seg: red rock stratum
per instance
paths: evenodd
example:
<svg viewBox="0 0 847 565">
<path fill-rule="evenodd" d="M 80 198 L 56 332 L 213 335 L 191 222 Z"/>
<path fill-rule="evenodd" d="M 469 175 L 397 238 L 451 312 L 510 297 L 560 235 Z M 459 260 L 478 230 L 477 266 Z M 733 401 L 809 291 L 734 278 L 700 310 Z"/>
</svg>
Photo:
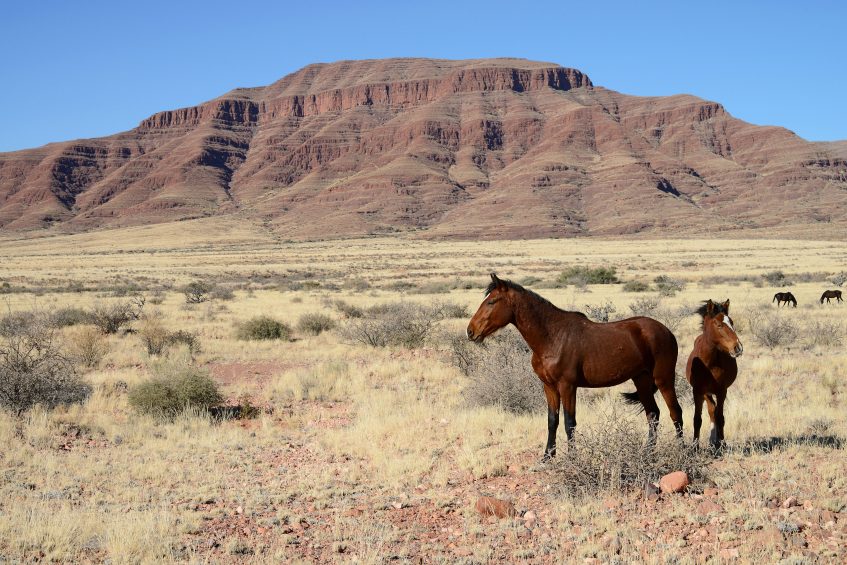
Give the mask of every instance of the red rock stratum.
<svg viewBox="0 0 847 565">
<path fill-rule="evenodd" d="M 108 137 L 50 144 L 40 148 L 0 154 L 0 228 L 18 230 L 48 227 L 68 231 L 161 222 L 230 213 L 264 223 L 285 237 L 332 237 L 418 230 L 431 237 L 504 238 L 545 236 L 740 232 L 746 230 L 839 235 L 847 225 L 847 144 L 807 142 L 784 128 L 752 125 L 731 117 L 721 105 L 691 96 L 635 97 L 594 86 L 583 72 L 558 65 L 513 59 L 462 60 L 388 59 L 310 65 L 266 87 L 238 89 L 198 106 L 160 112 L 142 121 L 135 129 Z"/>
</svg>

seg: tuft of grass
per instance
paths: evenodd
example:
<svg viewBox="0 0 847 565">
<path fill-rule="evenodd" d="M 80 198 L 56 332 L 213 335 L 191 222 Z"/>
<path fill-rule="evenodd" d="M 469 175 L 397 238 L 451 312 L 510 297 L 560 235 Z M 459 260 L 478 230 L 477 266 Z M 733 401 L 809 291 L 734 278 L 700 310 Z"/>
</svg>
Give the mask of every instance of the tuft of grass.
<svg viewBox="0 0 847 565">
<path fill-rule="evenodd" d="M 66 335 L 66 343 L 69 355 L 74 360 L 80 365 L 87 368 L 95 368 L 109 352 L 110 348 L 109 343 L 105 337 L 96 327 L 88 325 L 75 328 Z"/>
</svg>

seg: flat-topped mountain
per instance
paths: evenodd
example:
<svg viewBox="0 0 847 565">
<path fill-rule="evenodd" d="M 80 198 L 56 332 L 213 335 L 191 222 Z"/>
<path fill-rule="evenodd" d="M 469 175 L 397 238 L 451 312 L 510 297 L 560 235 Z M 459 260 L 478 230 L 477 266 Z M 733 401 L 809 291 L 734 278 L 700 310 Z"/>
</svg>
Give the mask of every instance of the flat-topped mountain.
<svg viewBox="0 0 847 565">
<path fill-rule="evenodd" d="M 387 59 L 310 65 L 266 87 L 238 89 L 198 106 L 156 113 L 128 132 L 101 138 L 50 144 L 40 148 L 0 154 L 0 230 L 50 227 L 70 231 L 160 222 L 231 213 L 264 223 L 285 237 L 328 237 L 421 230 L 429 236 L 502 238 L 579 235 L 711 233 L 763 228 L 837 236 L 847 228 L 847 142 L 810 143 L 783 128 L 756 126 L 731 117 L 720 104 L 690 96 L 634 97 L 595 86 L 583 72 L 554 64 L 512 59 L 461 60 Z"/>
</svg>

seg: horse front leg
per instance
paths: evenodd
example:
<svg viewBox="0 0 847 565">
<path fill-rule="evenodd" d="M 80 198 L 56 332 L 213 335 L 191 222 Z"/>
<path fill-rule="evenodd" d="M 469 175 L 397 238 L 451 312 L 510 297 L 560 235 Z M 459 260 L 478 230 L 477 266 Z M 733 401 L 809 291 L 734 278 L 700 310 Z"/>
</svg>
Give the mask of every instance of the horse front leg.
<svg viewBox="0 0 847 565">
<path fill-rule="evenodd" d="M 694 411 L 693 426 L 694 430 L 693 441 L 695 447 L 699 446 L 699 439 L 702 422 L 702 413 L 703 403 L 705 399 L 704 395 L 700 390 L 695 390 L 693 395 L 694 407 Z"/>
<path fill-rule="evenodd" d="M 715 429 L 714 440 L 712 447 L 716 450 L 720 450 L 725 446 L 724 435 L 724 428 L 725 424 L 724 411 L 724 404 L 726 396 L 726 391 L 721 391 L 716 394 L 716 404 L 714 414 Z"/>
<path fill-rule="evenodd" d="M 548 435 L 547 442 L 544 453 L 544 460 L 548 460 L 556 456 L 556 438 L 559 421 L 559 417 L 560 395 L 556 389 L 545 384 L 544 389 L 548 407 Z"/>
</svg>

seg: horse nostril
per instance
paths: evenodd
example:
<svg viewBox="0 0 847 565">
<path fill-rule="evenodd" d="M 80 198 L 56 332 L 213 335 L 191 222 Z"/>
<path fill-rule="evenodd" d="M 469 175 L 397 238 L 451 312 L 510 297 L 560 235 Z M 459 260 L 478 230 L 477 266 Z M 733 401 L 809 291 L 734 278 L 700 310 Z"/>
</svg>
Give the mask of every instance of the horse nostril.
<svg viewBox="0 0 847 565">
<path fill-rule="evenodd" d="M 473 339 L 473 333 L 470 327 L 468 327 L 466 332 L 469 339 Z"/>
<path fill-rule="evenodd" d="M 735 352 L 737 356 L 740 356 L 743 352 L 743 346 L 739 342 L 735 348 Z"/>
</svg>

